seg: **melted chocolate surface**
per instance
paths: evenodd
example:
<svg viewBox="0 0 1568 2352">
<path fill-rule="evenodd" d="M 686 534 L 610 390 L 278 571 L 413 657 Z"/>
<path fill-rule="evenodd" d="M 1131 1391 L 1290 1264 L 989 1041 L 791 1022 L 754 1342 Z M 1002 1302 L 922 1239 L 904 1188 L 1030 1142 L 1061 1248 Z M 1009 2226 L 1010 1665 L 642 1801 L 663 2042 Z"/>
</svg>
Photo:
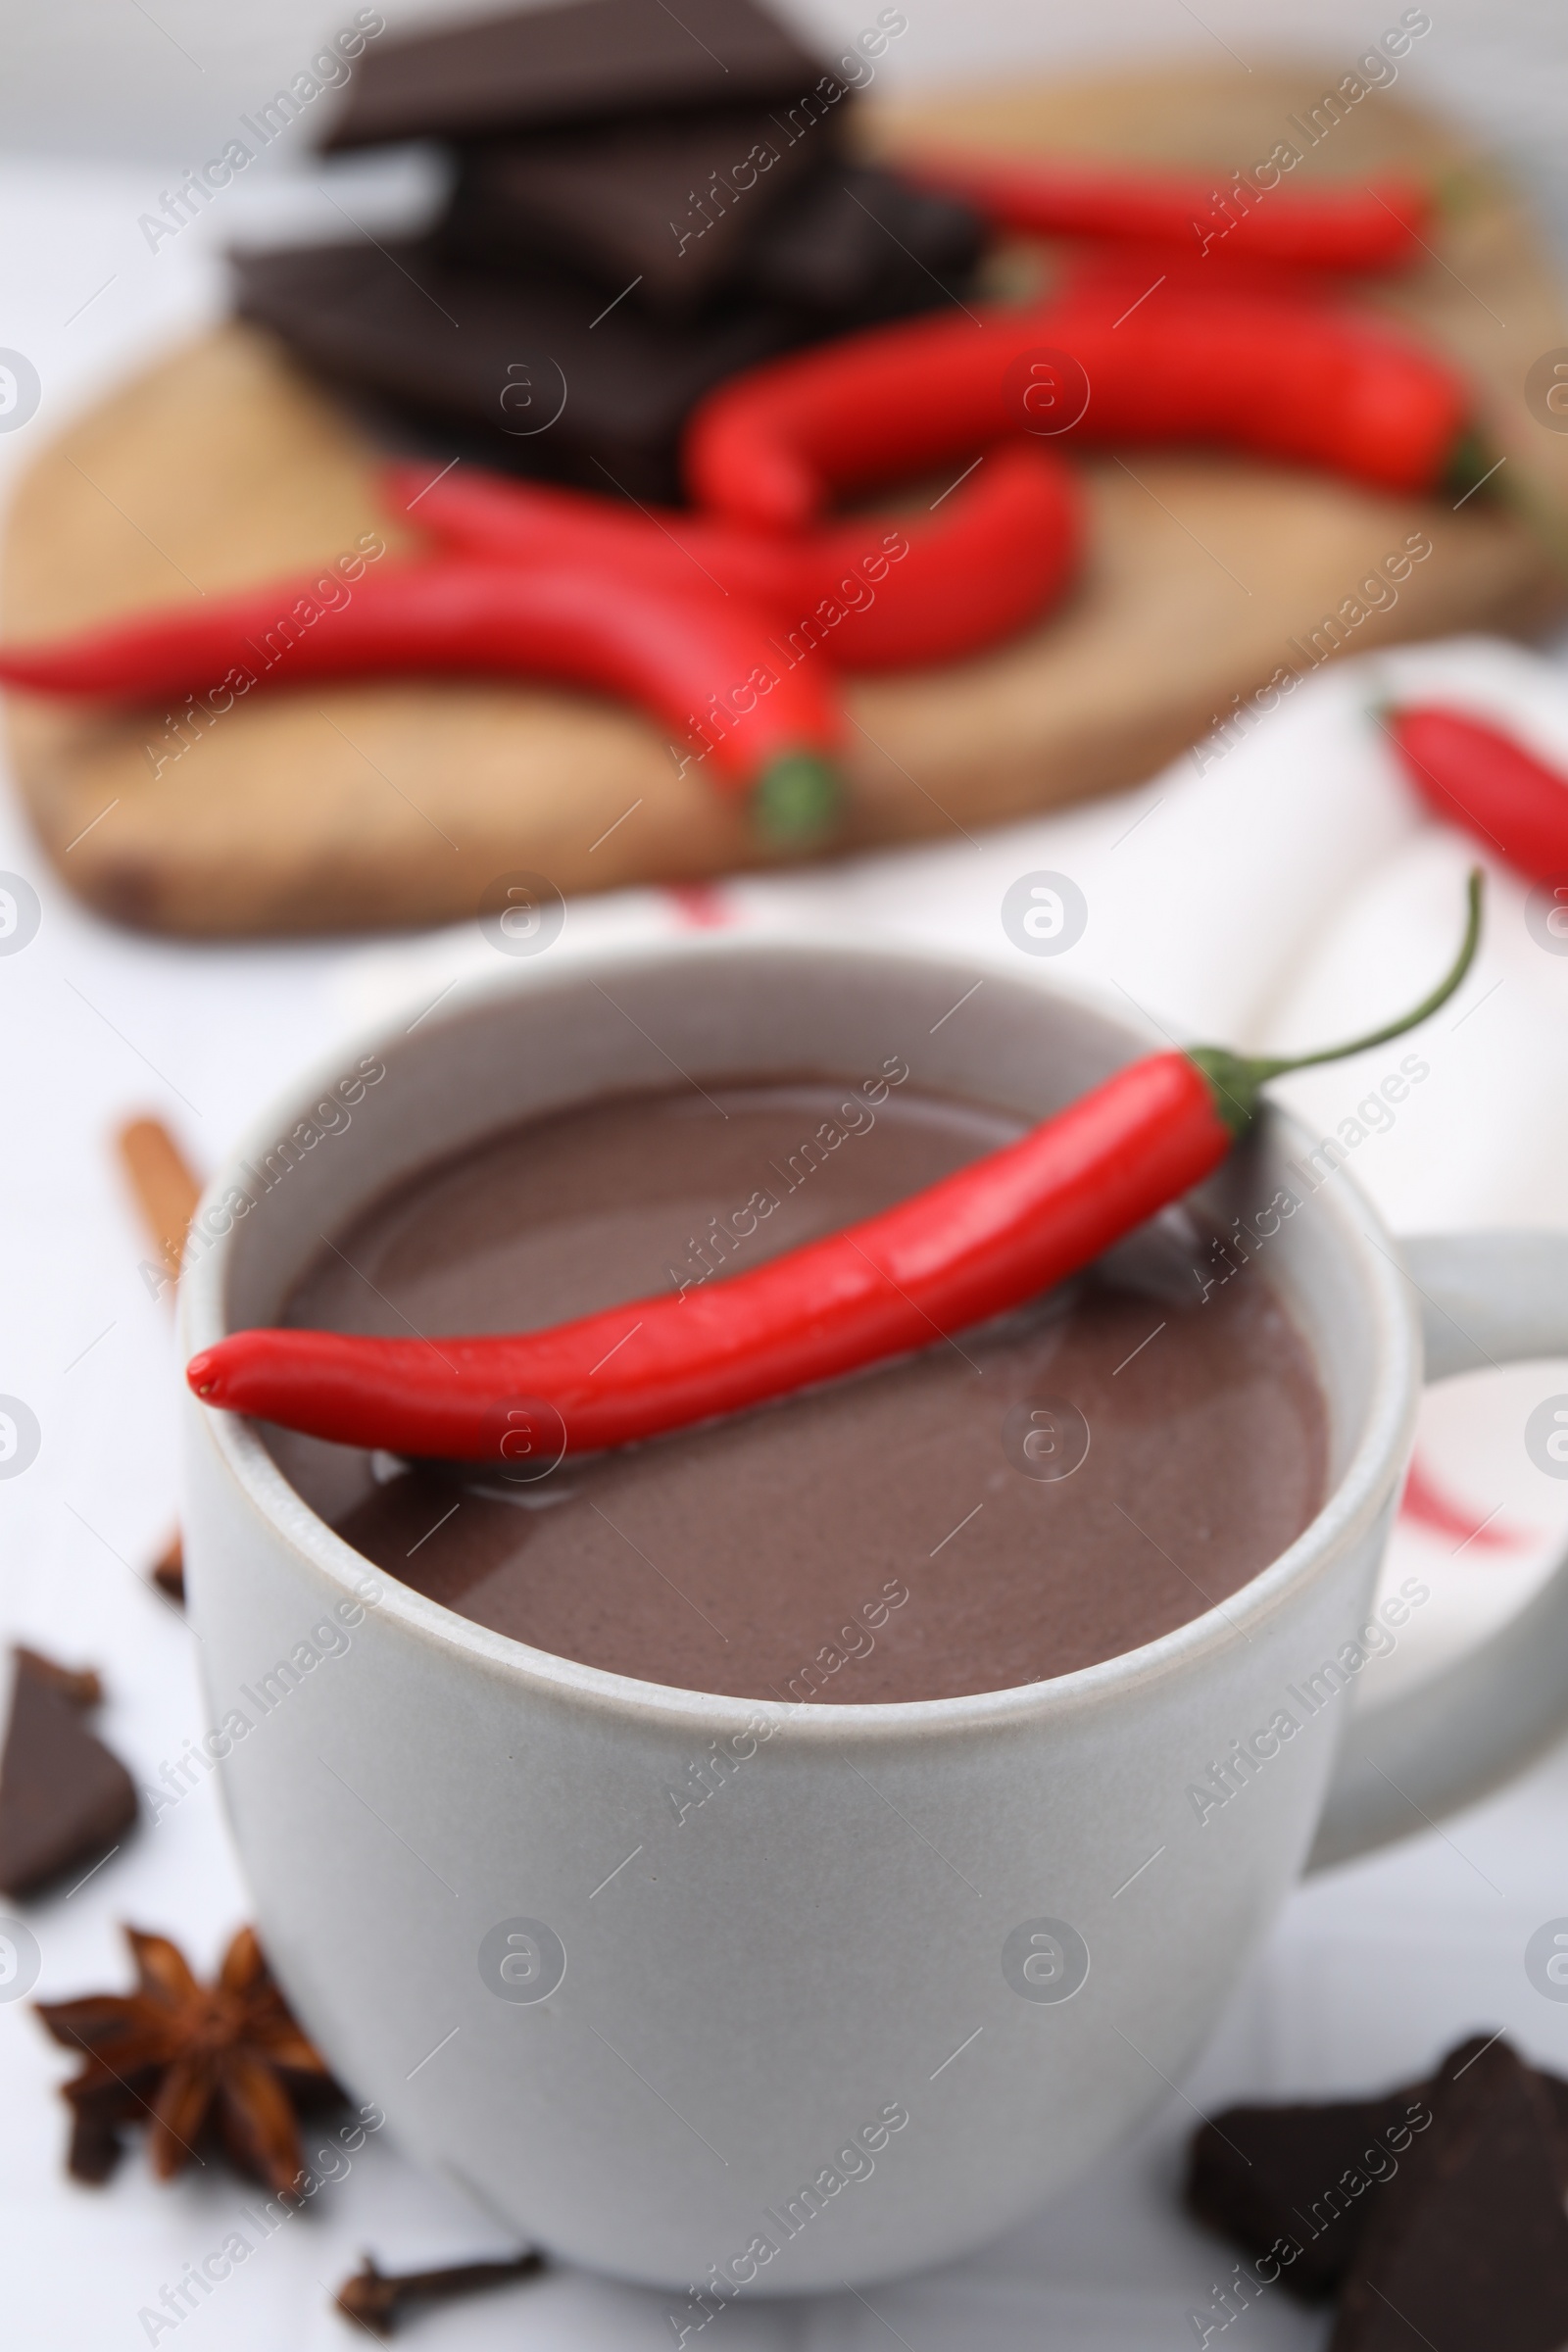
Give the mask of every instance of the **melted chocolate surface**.
<svg viewBox="0 0 1568 2352">
<path fill-rule="evenodd" d="M 719 1423 L 561 1467 L 514 1488 L 471 1465 L 406 1465 L 270 1432 L 274 1452 L 300 1491 L 373 1564 L 469 1618 L 556 1654 L 666 1686 L 830 1704 L 922 1699 L 1017 1687 L 1111 1657 L 1154 1639 L 1234 1593 L 1300 1534 L 1323 1500 L 1327 1451 L 1326 1410 L 1304 1341 L 1257 1267 L 1207 1290 L 1213 1237 L 1176 1208 L 1085 1275 L 996 1323 L 939 1340 L 922 1353 Z M 750 1083 L 608 1099 L 505 1131 L 417 1174 L 337 1233 L 291 1295 L 283 1320 L 386 1336 L 520 1330 L 735 1271 L 889 1205 L 1020 1132 L 1010 1117 L 873 1078 Z"/>
</svg>

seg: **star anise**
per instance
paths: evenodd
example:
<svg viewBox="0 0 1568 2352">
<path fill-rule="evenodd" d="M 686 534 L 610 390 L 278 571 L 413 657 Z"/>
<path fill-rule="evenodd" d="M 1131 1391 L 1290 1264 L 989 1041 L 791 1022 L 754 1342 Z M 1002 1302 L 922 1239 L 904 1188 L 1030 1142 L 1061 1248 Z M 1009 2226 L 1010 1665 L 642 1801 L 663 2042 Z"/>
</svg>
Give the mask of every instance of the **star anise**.
<svg viewBox="0 0 1568 2352">
<path fill-rule="evenodd" d="M 270 1972 L 254 1930 L 245 1927 L 232 1938 L 214 1984 L 202 1986 L 172 1940 L 125 1927 L 139 1982 L 130 1995 L 102 1994 L 36 2006 L 54 2039 L 85 2056 L 81 2071 L 61 2088 L 74 2116 L 68 2169 L 79 2180 L 102 2183 L 122 2154 L 120 2133 L 127 2124 L 147 2122 L 147 2157 L 156 2178 L 171 2180 L 197 2154 L 197 2142 L 214 2128 L 235 2166 L 280 2195 L 296 2190 L 304 2173 L 294 2103 L 340 2096 L 323 2060 L 293 2020 Z"/>
</svg>

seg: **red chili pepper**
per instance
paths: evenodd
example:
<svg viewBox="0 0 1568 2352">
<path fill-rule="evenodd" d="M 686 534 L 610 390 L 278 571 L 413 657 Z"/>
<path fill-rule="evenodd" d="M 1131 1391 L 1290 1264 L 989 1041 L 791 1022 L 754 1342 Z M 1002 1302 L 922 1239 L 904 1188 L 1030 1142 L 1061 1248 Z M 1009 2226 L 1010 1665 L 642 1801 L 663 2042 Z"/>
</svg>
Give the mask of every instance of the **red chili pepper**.
<svg viewBox="0 0 1568 2352">
<path fill-rule="evenodd" d="M 1523 875 L 1536 882 L 1568 874 L 1568 775 L 1546 764 L 1506 733 L 1459 710 L 1438 704 L 1396 709 L 1382 715 L 1409 778 L 1436 814 L 1463 825 Z"/>
<path fill-rule="evenodd" d="M 1447 1000 L 1469 967 L 1480 932 L 1480 874 L 1471 876 L 1465 943 L 1447 978 L 1406 1018 L 1333 1052 L 1288 1060 L 1248 1060 L 1218 1050 L 1159 1054 L 1137 1061 L 1023 1137 L 879 1215 L 688 1297 L 663 1294 L 530 1334 L 425 1342 L 362 1338 L 321 1331 L 266 1329 L 238 1332 L 190 1359 L 188 1385 L 207 1402 L 340 1443 L 420 1456 L 495 1461 L 561 1430 L 546 1453 L 596 1451 L 736 1411 L 907 1352 L 1012 1307 L 1064 1278 L 1212 1172 L 1254 1117 L 1261 1084 L 1285 1071 L 1363 1050 L 1410 1028 Z"/>
<path fill-rule="evenodd" d="M 1111 307 L 1105 316 L 1112 323 L 1146 301 L 1162 305 L 1220 297 L 1231 302 L 1247 300 L 1318 307 L 1343 317 L 1348 290 L 1341 276 L 1224 248 L 1203 256 L 1157 244 L 1129 240 L 1080 243 L 1063 248 L 1053 258 L 1052 299 L 1066 308 Z"/>
<path fill-rule="evenodd" d="M 1079 165 L 993 160 L 987 157 L 935 151 L 901 160 L 900 170 L 920 184 L 971 204 L 1000 228 L 1026 234 L 1129 241 L 1211 256 L 1219 251 L 1297 268 L 1371 272 L 1408 266 L 1418 259 L 1433 208 L 1429 192 L 1409 179 L 1391 177 L 1357 186 L 1285 187 L 1255 187 L 1233 173 L 1229 187 L 1200 176 L 1133 173 Z"/>
<path fill-rule="evenodd" d="M 254 685 L 424 671 L 517 675 L 611 692 L 653 711 L 682 740 L 702 730 L 719 780 L 751 795 L 760 819 L 783 837 L 818 830 L 837 798 L 833 759 L 843 731 L 833 676 L 811 662 L 787 668 L 768 643 L 768 618 L 741 597 L 726 599 L 702 585 L 681 595 L 564 555 L 531 568 L 467 555 L 444 555 L 364 576 L 343 605 L 322 609 L 304 585 L 289 583 L 101 627 L 70 640 L 0 653 L 0 681 L 39 692 L 143 702 Z"/>
<path fill-rule="evenodd" d="M 700 513 L 629 509 L 608 499 L 463 467 L 431 484 L 419 469 L 403 464 L 386 469 L 387 502 L 452 546 L 505 560 L 538 561 L 559 550 L 600 553 L 622 572 L 681 590 L 713 586 L 767 608 L 780 635 L 832 627 L 830 660 L 844 669 L 866 671 L 956 661 L 1005 637 L 1051 609 L 1077 572 L 1085 536 L 1085 499 L 1077 473 L 1053 450 L 1021 441 L 991 450 L 966 480 L 911 527 L 902 515 L 862 514 L 800 534 L 764 533 Z"/>
<path fill-rule="evenodd" d="M 1291 301 L 1183 293 L 1168 305 L 1152 301 L 1118 322 L 1082 301 L 928 318 L 868 331 L 758 368 L 720 387 L 700 406 L 687 432 L 685 470 L 694 498 L 727 516 L 771 529 L 803 528 L 833 492 L 919 475 L 1010 433 L 1052 429 L 1081 447 L 1217 443 L 1291 464 L 1314 466 L 1389 490 L 1428 489 L 1475 470 L 1468 392 L 1448 367 L 1374 320 Z"/>
</svg>

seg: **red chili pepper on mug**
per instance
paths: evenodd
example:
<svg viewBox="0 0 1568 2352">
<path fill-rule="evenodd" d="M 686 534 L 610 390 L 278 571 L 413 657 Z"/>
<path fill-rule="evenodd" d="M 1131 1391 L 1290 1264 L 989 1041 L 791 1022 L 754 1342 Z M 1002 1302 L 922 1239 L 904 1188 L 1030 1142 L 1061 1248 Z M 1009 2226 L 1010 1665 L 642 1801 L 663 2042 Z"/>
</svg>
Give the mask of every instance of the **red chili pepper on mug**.
<svg viewBox="0 0 1568 2352">
<path fill-rule="evenodd" d="M 528 567 L 481 556 L 446 554 L 367 575 L 341 606 L 316 609 L 307 585 L 286 583 L 105 625 L 69 640 L 0 651 L 0 681 L 38 692 L 139 702 L 209 692 L 239 674 L 247 691 L 273 671 L 277 683 L 435 672 L 515 675 L 609 692 L 653 711 L 679 741 L 701 729 L 718 782 L 750 794 L 760 823 L 783 839 L 820 831 L 837 803 L 834 758 L 844 729 L 833 676 L 815 662 L 787 665 L 768 645 L 769 618 L 742 597 L 725 598 L 700 581 L 683 593 L 616 573 L 612 565 L 564 553 Z M 302 598 L 313 606 L 308 621 L 298 612 Z"/>
<path fill-rule="evenodd" d="M 694 499 L 718 513 L 766 530 L 804 528 L 834 493 L 908 478 L 958 461 L 1008 433 L 1034 432 L 1086 448 L 1214 443 L 1289 464 L 1313 466 L 1390 491 L 1414 491 L 1480 479 L 1468 390 L 1450 368 L 1379 321 L 1292 299 L 1199 294 L 1186 285 L 1177 300 L 1148 303 L 1118 320 L 1107 304 L 1072 299 L 1037 307 L 931 317 L 865 331 L 755 368 L 713 391 L 697 410 L 685 439 L 685 474 Z"/>
<path fill-rule="evenodd" d="M 807 643 L 829 627 L 828 656 L 836 667 L 864 672 L 957 661 L 1004 638 L 1053 608 L 1076 574 L 1085 540 L 1087 504 L 1079 475 L 1054 449 L 1022 440 L 987 452 L 965 482 L 911 521 L 902 513 L 842 517 L 797 535 L 763 532 L 696 511 L 632 509 L 610 499 L 464 466 L 430 482 L 426 471 L 402 463 L 386 469 L 388 507 L 409 514 L 447 545 L 506 561 L 537 562 L 592 553 L 650 585 L 739 594 L 768 611 L 781 644 L 802 629 Z"/>
<path fill-rule="evenodd" d="M 1456 708 L 1439 705 L 1399 707 L 1380 714 L 1408 777 L 1435 814 L 1462 824 L 1518 871 L 1535 882 L 1568 874 L 1568 775 L 1551 767 L 1503 731 Z"/>
<path fill-rule="evenodd" d="M 1433 207 L 1428 191 L 1407 178 L 1392 177 L 1355 186 L 1284 187 L 1277 163 L 1273 182 L 1258 184 L 1234 172 L 1227 185 L 1208 177 L 1097 169 L 1092 165 L 1016 160 L 934 150 L 900 159 L 900 171 L 920 184 L 971 204 L 1000 228 L 1025 234 L 1126 241 L 1209 257 L 1216 252 L 1299 269 L 1361 272 L 1407 267 L 1419 259 Z"/>
<path fill-rule="evenodd" d="M 548 1329 L 513 1336 L 401 1341 L 290 1329 L 242 1330 L 195 1355 L 186 1368 L 189 1387 L 206 1401 L 330 1441 L 416 1456 L 497 1461 L 532 1448 L 548 1456 L 600 1450 L 740 1410 L 903 1354 L 1022 1303 L 1074 1271 L 1214 1171 L 1256 1115 L 1260 1086 L 1285 1072 L 1358 1052 L 1405 1032 L 1447 1001 L 1469 968 L 1480 933 L 1481 876 L 1471 875 L 1464 945 L 1446 978 L 1406 1017 L 1337 1050 L 1289 1059 L 1246 1059 L 1216 1049 L 1140 1058 L 1026 1135 L 877 1216 L 689 1296 L 660 1295 Z"/>
</svg>

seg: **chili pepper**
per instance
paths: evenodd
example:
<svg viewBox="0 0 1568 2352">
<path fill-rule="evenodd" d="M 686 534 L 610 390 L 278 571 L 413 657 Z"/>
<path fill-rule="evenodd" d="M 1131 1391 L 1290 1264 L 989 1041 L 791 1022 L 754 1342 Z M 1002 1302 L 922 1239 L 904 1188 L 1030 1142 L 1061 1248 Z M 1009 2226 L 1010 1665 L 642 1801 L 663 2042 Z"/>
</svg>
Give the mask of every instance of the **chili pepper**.
<svg viewBox="0 0 1568 2352">
<path fill-rule="evenodd" d="M 1229 187 L 1199 176 L 1134 173 L 1075 164 L 993 160 L 984 156 L 934 151 L 901 159 L 901 171 L 919 184 L 971 204 L 1000 228 L 1032 235 L 1130 241 L 1204 254 L 1233 252 L 1290 267 L 1347 271 L 1376 271 L 1407 266 L 1418 260 L 1433 208 L 1429 192 L 1409 179 L 1391 177 L 1356 187 L 1256 187 L 1233 173 Z"/>
<path fill-rule="evenodd" d="M 1050 430 L 1083 447 L 1218 442 L 1267 459 L 1319 466 L 1383 489 L 1412 491 L 1474 475 L 1477 456 L 1466 389 L 1449 368 L 1377 321 L 1291 301 L 1183 293 L 1169 304 L 1151 302 L 1117 322 L 1081 301 L 924 318 L 873 329 L 750 370 L 708 396 L 688 427 L 684 467 L 694 498 L 729 517 L 773 529 L 803 528 L 830 494 L 927 472 L 1011 432 Z"/>
<path fill-rule="evenodd" d="M 1145 301 L 1161 303 L 1219 295 L 1228 301 L 1256 300 L 1320 306 L 1343 316 L 1348 291 L 1342 277 L 1225 248 L 1222 269 L 1214 252 L 1206 258 L 1167 246 L 1130 241 L 1073 244 L 1053 257 L 1052 299 L 1068 307 L 1114 304 L 1107 317 L 1114 322 Z"/>
<path fill-rule="evenodd" d="M 287 1329 L 243 1330 L 197 1353 L 186 1367 L 189 1387 L 208 1402 L 325 1439 L 416 1456 L 496 1461 L 539 1448 L 540 1430 L 561 1428 L 560 1450 L 573 1454 L 625 1444 L 760 1403 L 897 1356 L 1015 1306 L 1067 1276 L 1212 1172 L 1256 1116 L 1261 1086 L 1285 1072 L 1362 1051 L 1412 1028 L 1448 999 L 1467 972 L 1479 938 L 1481 876 L 1471 875 L 1464 945 L 1446 978 L 1407 1017 L 1333 1051 L 1288 1059 L 1249 1059 L 1215 1049 L 1162 1053 L 1138 1060 L 1021 1138 L 876 1216 L 690 1296 L 662 1294 L 542 1331 L 513 1336 L 404 1341 Z"/>
<path fill-rule="evenodd" d="M 838 791 L 832 760 L 843 729 L 832 678 L 814 663 L 785 667 L 768 644 L 766 617 L 741 597 L 726 599 L 702 584 L 680 594 L 616 574 L 610 565 L 562 555 L 531 568 L 469 555 L 442 555 L 364 577 L 344 604 L 322 608 L 307 589 L 289 583 L 101 627 L 71 640 L 0 653 L 0 681 L 35 691 L 138 702 L 250 687 L 275 670 L 277 682 L 425 671 L 518 675 L 607 691 L 642 705 L 682 737 L 704 731 L 720 782 L 751 794 L 760 823 L 781 837 L 800 838 L 822 827 Z"/>
<path fill-rule="evenodd" d="M 1568 873 L 1568 775 L 1552 768 L 1504 732 L 1457 709 L 1436 704 L 1396 709 L 1381 715 L 1409 778 L 1436 814 L 1463 825 L 1528 879 L 1539 881 Z"/>
<path fill-rule="evenodd" d="M 631 509 L 591 494 L 507 479 L 466 466 L 431 484 L 407 464 L 388 466 L 384 479 L 391 511 L 412 514 L 438 539 L 476 554 L 525 561 L 593 550 L 627 573 L 675 588 L 714 586 L 767 607 L 784 634 L 819 620 L 836 608 L 831 659 L 838 667 L 865 671 L 956 661 L 1009 635 L 1053 607 L 1077 571 L 1084 540 L 1086 503 L 1078 476 L 1053 449 L 1018 441 L 989 451 L 970 476 L 910 528 L 901 515 L 862 514 L 796 535 L 764 533 L 700 513 Z"/>
</svg>

